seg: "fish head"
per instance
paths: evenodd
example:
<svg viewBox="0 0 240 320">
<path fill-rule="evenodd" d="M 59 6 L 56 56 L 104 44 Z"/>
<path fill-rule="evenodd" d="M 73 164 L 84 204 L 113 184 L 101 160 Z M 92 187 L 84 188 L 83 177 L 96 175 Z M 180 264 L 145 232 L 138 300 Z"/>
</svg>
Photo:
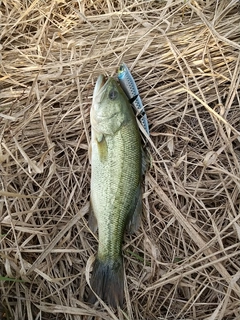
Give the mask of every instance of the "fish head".
<svg viewBox="0 0 240 320">
<path fill-rule="evenodd" d="M 119 130 L 126 120 L 127 114 L 127 108 L 129 108 L 129 104 L 127 98 L 125 94 L 115 79 L 111 78 L 106 79 L 103 75 L 100 75 L 97 80 L 94 90 L 93 95 L 93 100 L 91 110 L 91 124 L 94 129 L 98 132 L 104 134 L 113 134 Z"/>
</svg>

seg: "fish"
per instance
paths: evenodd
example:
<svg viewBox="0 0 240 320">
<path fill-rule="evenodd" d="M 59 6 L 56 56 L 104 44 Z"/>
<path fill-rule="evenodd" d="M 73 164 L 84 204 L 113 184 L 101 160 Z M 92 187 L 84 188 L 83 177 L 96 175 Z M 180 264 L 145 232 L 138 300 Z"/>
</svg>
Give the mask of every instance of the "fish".
<svg viewBox="0 0 240 320">
<path fill-rule="evenodd" d="M 131 232 L 134 232 L 138 226 L 142 210 L 142 192 L 141 187 L 143 172 L 142 168 L 143 158 L 143 153 L 141 145 L 141 138 L 138 126 L 134 112 L 122 88 L 114 78 L 110 78 L 106 79 L 103 74 L 98 77 L 94 90 L 92 105 L 90 113 L 91 131 L 91 149 L 90 153 L 91 171 L 91 185 L 90 196 L 92 229 L 97 222 L 98 230 L 98 249 L 93 266 L 90 282 L 92 290 L 89 294 L 88 301 L 91 304 L 96 302 L 96 296 L 94 292 L 106 303 L 113 308 L 123 305 L 124 295 L 124 279 L 122 247 L 123 239 L 126 228 Z"/>
<path fill-rule="evenodd" d="M 118 71 L 118 79 L 123 90 L 137 113 L 139 120 L 149 137 L 150 133 L 148 121 L 142 101 L 140 97 L 138 89 L 134 79 L 130 71 L 125 63 L 124 62 L 120 64 Z"/>
</svg>

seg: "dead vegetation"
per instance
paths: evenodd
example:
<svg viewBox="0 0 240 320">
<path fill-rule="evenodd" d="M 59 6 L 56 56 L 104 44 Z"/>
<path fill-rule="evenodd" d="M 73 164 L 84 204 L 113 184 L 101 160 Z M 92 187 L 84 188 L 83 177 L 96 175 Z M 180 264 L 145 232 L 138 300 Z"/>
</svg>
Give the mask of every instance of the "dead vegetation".
<svg viewBox="0 0 240 320">
<path fill-rule="evenodd" d="M 0 233 L 1 319 L 49 319 L 105 319 L 228 320 L 240 318 L 240 225 L 240 120 L 239 82 L 240 58 L 240 18 L 238 1 L 193 0 L 145 1 L 38 0 L 32 1 L 2 0 L 1 4 L 0 147 Z M 151 136 L 148 146 L 151 156 L 151 166 L 146 175 L 144 186 L 144 210 L 141 227 L 134 236 L 125 235 L 124 250 L 126 277 L 124 309 L 115 312 L 102 305 L 91 307 L 84 302 L 84 293 L 90 270 L 90 259 L 96 251 L 97 241 L 87 226 L 89 197 L 90 165 L 88 159 L 88 147 L 90 139 L 89 114 L 94 83 L 98 74 L 114 75 L 122 59 L 128 64 L 136 80 L 149 120 Z"/>
</svg>

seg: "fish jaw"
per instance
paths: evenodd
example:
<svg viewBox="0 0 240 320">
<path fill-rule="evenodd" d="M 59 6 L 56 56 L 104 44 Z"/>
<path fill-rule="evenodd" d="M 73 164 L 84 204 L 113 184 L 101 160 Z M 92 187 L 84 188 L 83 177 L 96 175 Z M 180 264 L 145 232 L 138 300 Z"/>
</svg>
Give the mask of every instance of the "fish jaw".
<svg viewBox="0 0 240 320">
<path fill-rule="evenodd" d="M 101 102 L 101 98 L 103 95 L 103 93 L 106 89 L 106 84 L 107 82 L 105 76 L 101 74 L 98 78 L 95 85 L 93 93 L 93 105 Z"/>
<path fill-rule="evenodd" d="M 100 75 L 97 80 L 94 90 L 93 96 L 93 100 L 90 114 L 90 118 L 92 127 L 98 134 L 102 134 L 113 135 L 118 131 L 125 121 L 128 113 L 126 104 L 129 104 L 125 95 L 125 94 L 117 82 L 113 78 L 109 78 L 106 80 L 104 76 Z"/>
<path fill-rule="evenodd" d="M 99 104 L 106 98 L 105 95 L 108 88 L 109 87 L 113 87 L 115 82 L 116 81 L 112 78 L 105 79 L 107 78 L 105 76 L 101 74 L 98 78 L 95 85 L 93 93 L 93 97 L 92 104 L 93 106 Z"/>
</svg>

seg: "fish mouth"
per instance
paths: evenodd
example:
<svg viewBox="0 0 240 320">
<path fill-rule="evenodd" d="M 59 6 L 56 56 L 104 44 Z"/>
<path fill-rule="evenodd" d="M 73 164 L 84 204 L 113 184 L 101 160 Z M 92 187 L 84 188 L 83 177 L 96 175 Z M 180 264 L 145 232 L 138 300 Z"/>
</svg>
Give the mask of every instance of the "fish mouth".
<svg viewBox="0 0 240 320">
<path fill-rule="evenodd" d="M 107 80 L 105 76 L 101 74 L 98 78 L 95 85 L 93 95 L 93 100 L 94 100 L 98 97 L 96 96 L 101 96 L 101 94 L 105 89 L 105 85 L 106 87 Z"/>
</svg>

